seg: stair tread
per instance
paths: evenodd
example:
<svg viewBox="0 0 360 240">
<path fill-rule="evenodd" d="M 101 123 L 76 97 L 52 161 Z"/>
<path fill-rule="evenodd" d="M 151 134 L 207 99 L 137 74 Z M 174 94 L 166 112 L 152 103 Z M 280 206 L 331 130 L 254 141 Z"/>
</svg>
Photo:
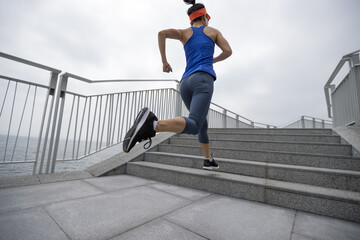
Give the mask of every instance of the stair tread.
<svg viewBox="0 0 360 240">
<path fill-rule="evenodd" d="M 252 185 L 263 186 L 263 187 L 275 190 L 302 194 L 326 198 L 341 201 L 349 202 L 357 204 L 360 204 L 360 193 L 351 191 L 328 188 L 304 184 L 280 181 L 256 177 L 247 176 L 228 173 L 221 172 L 217 171 L 206 171 L 208 170 L 189 168 L 169 165 L 142 161 L 138 162 L 130 162 L 127 164 L 132 164 L 141 165 L 147 167 L 160 169 L 169 171 L 180 172 L 186 174 L 194 175 L 198 175 L 206 177 L 221 179 L 228 181 L 232 181 L 239 182 Z"/>
<path fill-rule="evenodd" d="M 272 153 L 287 154 L 305 156 L 315 156 L 326 157 L 339 158 L 346 159 L 344 158 L 355 160 L 359 160 L 360 162 L 360 157 L 355 157 L 347 155 L 342 155 L 326 154 L 312 153 L 292 152 L 281 151 L 267 150 L 248 149 L 236 148 L 231 148 L 215 147 L 211 147 L 211 150 L 224 150 L 243 151 L 255 152 Z M 197 149 L 201 147 L 199 146 L 186 145 L 178 144 L 165 144 L 163 143 L 158 145 L 163 146 L 183 147 Z"/>
<path fill-rule="evenodd" d="M 334 146 L 343 147 L 351 147 L 351 144 L 333 143 L 306 142 L 302 142 L 282 141 L 278 141 L 260 140 L 256 140 L 236 139 L 212 139 L 211 142 L 238 142 L 257 143 L 269 143 L 282 144 L 301 145 L 310 145 L 325 146 L 329 146 L 336 147 Z M 176 136 L 178 137 L 173 137 L 173 139 L 175 138 L 189 140 L 193 140 L 197 141 L 197 139 L 191 137 L 183 136 Z"/>
<path fill-rule="evenodd" d="M 288 132 L 295 133 L 302 132 L 306 132 L 309 134 L 319 134 L 320 131 L 321 133 L 322 134 L 331 135 L 333 134 L 332 129 L 328 129 L 310 128 L 210 128 L 209 127 L 208 132 L 230 132 L 228 131 L 237 132 L 272 132 L 270 133 L 279 132 Z"/>
<path fill-rule="evenodd" d="M 281 164 L 275 163 L 270 163 L 259 161 L 244 160 L 238 159 L 234 159 L 222 158 L 216 157 L 216 161 L 230 162 L 233 163 L 245 164 L 257 166 L 269 167 L 278 168 L 298 170 L 303 171 L 307 171 L 319 173 L 329 174 L 346 175 L 351 176 L 360 177 L 360 171 L 345 170 L 339 169 L 322 168 L 318 167 L 313 167 L 298 165 Z M 202 156 L 191 155 L 185 154 L 170 153 L 162 152 L 149 152 L 145 154 L 161 155 L 168 156 L 172 156 L 188 158 L 193 158 L 201 160 L 203 160 Z"/>
<path fill-rule="evenodd" d="M 240 136 L 244 135 L 261 136 L 275 136 L 294 137 L 309 137 L 311 138 L 316 137 L 335 138 L 340 138 L 339 136 L 326 134 L 310 134 L 296 133 L 292 134 L 280 133 L 258 133 L 244 132 L 246 133 L 238 132 L 214 132 L 212 131 L 207 133 L 212 134 L 216 134 L 231 135 Z"/>
</svg>

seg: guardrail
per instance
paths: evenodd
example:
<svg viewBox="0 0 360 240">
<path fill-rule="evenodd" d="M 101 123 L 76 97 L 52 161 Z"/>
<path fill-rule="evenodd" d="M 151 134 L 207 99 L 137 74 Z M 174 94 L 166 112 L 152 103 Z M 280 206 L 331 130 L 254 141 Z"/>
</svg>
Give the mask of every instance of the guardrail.
<svg viewBox="0 0 360 240">
<path fill-rule="evenodd" d="M 0 84 L 5 87 L 0 87 L 0 143 L 0 164 L 29 163 L 33 164 L 33 174 L 51 173 L 55 171 L 56 160 L 77 160 L 115 145 L 121 143 L 127 130 L 131 125 L 141 107 L 148 106 L 161 119 L 171 118 L 177 116 L 186 115 L 187 111 L 179 95 L 179 80 L 92 80 L 66 72 L 60 75 L 60 70 L 0 52 L 0 57 L 36 68 L 50 72 L 50 79 L 49 84 L 40 84 L 32 81 L 16 78 L 10 76 L 0 75 Z M 98 89 L 100 85 L 108 83 L 163 82 L 172 82 L 177 85 L 173 88 L 154 89 L 98 94 L 84 94 L 81 88 L 68 89 L 68 84 L 75 81 L 81 82 L 93 86 Z M 244 127 L 276 127 L 260 123 L 254 122 L 216 104 L 211 103 L 208 116 L 209 126 L 221 128 Z"/>
<path fill-rule="evenodd" d="M 19 138 L 26 141 L 26 145 L 23 162 L 27 162 L 30 160 L 27 157 L 30 149 L 35 155 L 35 159 L 44 159 L 46 154 L 49 152 L 48 139 L 53 139 L 54 135 L 49 131 L 52 124 L 55 96 L 55 91 L 58 81 L 58 77 L 61 71 L 57 69 L 20 58 L 4 53 L 0 52 L 0 57 L 43 70 L 50 72 L 50 77 L 49 84 L 45 85 L 6 76 L 0 75 L 0 79 L 7 81 L 6 88 L 2 101 L 0 115 L 0 124 L 7 127 L 6 133 L 2 139 L 4 148 L 2 154 L 3 157 L 1 163 L 8 163 L 19 162 L 19 155 L 14 159 L 15 153 L 17 149 Z M 27 86 L 27 92 L 24 100 L 22 95 L 17 93 Z M 29 148 L 29 142 L 36 142 L 36 146 L 32 143 L 32 149 Z M 29 120 L 26 128 L 23 121 L 25 119 Z M 25 129 L 26 134 L 20 135 L 20 131 Z M 11 94 L 9 92 L 10 87 L 14 89 Z M 37 120 L 32 119 L 34 116 L 38 118 Z M 31 136 L 37 136 L 37 138 L 31 138 Z M 39 122 L 39 116 L 42 116 Z M 33 94 L 29 97 L 29 93 Z M 8 144 L 12 142 L 11 146 Z"/>
<path fill-rule="evenodd" d="M 340 61 L 324 87 L 325 94 L 328 112 L 328 116 L 333 119 L 333 127 L 344 126 L 353 124 L 360 125 L 360 60 L 359 58 L 360 50 L 355 51 L 342 57 Z M 348 63 L 349 67 L 349 72 L 341 82 L 337 86 L 332 83 L 337 75 L 343 67 L 346 62 Z"/>
<path fill-rule="evenodd" d="M 318 118 L 307 116 L 301 116 L 300 118 L 282 126 L 279 128 L 332 128 L 332 121 L 330 121 Z"/>
</svg>

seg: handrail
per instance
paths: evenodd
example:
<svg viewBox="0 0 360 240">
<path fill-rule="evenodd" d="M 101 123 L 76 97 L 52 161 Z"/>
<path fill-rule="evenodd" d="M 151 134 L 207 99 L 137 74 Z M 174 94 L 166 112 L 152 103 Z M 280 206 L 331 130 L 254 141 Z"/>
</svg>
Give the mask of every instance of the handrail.
<svg viewBox="0 0 360 240">
<path fill-rule="evenodd" d="M 285 124 L 279 126 L 279 128 L 286 128 L 296 123 L 301 123 L 302 127 L 302 128 L 306 128 L 305 123 L 305 121 L 311 121 L 313 124 L 313 128 L 316 123 L 321 123 L 325 128 L 325 124 L 332 125 L 332 121 L 327 120 L 313 117 L 304 115 L 296 119 Z"/>
<path fill-rule="evenodd" d="M 35 83 L 28 81 L 15 78 L 2 75 L 0 75 L 0 79 L 10 80 L 16 82 L 26 84 L 30 84 L 34 86 L 45 88 L 48 88 L 49 86 L 41 84 Z"/>
<path fill-rule="evenodd" d="M 71 78 L 75 79 L 88 83 L 96 83 L 115 82 L 169 82 L 174 81 L 172 82 L 180 83 L 178 80 L 174 79 L 121 79 L 103 80 L 93 80 L 76 75 L 68 72 L 66 72 L 62 74 L 61 73 L 60 77 L 62 76 Z"/>
<path fill-rule="evenodd" d="M 338 64 L 334 71 L 331 75 L 329 79 L 326 83 L 324 87 L 325 94 L 329 118 L 333 118 L 332 117 L 331 111 L 332 105 L 330 102 L 330 92 L 329 90 L 333 91 L 335 89 L 335 85 L 330 84 L 332 83 L 332 82 L 335 78 L 346 62 L 349 62 L 350 66 L 350 67 L 354 67 L 354 66 L 359 64 L 358 62 L 354 62 L 354 58 L 352 58 L 356 55 L 359 55 L 360 51 L 360 48 L 359 50 L 352 52 L 348 54 L 344 55 Z"/>
<path fill-rule="evenodd" d="M 58 74 L 61 73 L 61 70 L 57 69 L 44 65 L 31 61 L 21 58 L 9 54 L 3 53 L 5 52 L 0 52 L 0 57 L 1 57 L 18 62 L 31 66 L 45 70 L 53 72 Z"/>
</svg>

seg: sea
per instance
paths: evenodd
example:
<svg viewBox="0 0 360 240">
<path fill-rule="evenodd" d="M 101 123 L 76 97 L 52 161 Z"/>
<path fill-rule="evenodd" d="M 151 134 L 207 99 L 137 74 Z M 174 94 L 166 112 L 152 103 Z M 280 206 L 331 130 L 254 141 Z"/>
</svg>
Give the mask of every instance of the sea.
<svg viewBox="0 0 360 240">
<path fill-rule="evenodd" d="M 16 136 L 12 136 L 0 135 L 0 177 L 32 175 L 35 162 L 37 145 L 38 143 L 38 138 L 34 137 L 27 137 L 19 136 L 16 140 Z M 58 150 L 58 159 L 62 159 L 56 161 L 55 172 L 81 171 L 92 165 L 107 159 L 121 152 L 122 152 L 122 144 L 117 144 L 102 150 L 96 153 L 89 155 L 78 160 L 61 160 L 64 159 L 70 159 L 74 155 L 76 156 L 78 143 L 75 143 L 75 148 L 73 148 L 74 144 L 70 141 L 66 144 L 66 140 L 60 140 Z M 79 148 L 79 156 L 84 155 L 85 142 L 81 141 Z M 45 163 L 47 158 L 47 152 L 45 155 Z M 43 174 L 46 168 L 44 164 Z M 66 147 L 66 151 L 64 155 L 65 145 Z M 17 143 L 14 151 L 15 142 Z M 102 147 L 106 146 L 103 142 Z M 92 149 L 96 147 L 93 145 Z"/>
</svg>

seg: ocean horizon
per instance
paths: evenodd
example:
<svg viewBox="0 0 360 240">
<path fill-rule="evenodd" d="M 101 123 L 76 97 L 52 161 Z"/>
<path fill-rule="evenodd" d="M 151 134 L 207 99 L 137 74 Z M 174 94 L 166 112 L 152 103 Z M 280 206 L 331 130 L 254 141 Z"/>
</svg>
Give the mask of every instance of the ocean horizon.
<svg viewBox="0 0 360 240">
<path fill-rule="evenodd" d="M 17 140 L 16 140 L 16 136 L 8 136 L 0 134 L 0 177 L 8 177 L 15 176 L 32 175 L 35 162 L 37 145 L 38 145 L 38 137 L 30 137 L 19 136 Z M 69 140 L 67 144 L 65 139 L 61 139 L 59 142 L 56 165 L 55 166 L 55 172 L 80 171 L 92 165 L 102 161 L 123 151 L 122 150 L 122 143 L 117 144 L 85 157 L 81 158 L 85 153 L 85 141 L 76 142 L 74 147 L 73 141 Z M 43 173 L 47 167 L 45 166 L 48 153 L 46 152 L 44 156 L 44 162 Z M 76 160 L 65 160 L 67 159 L 71 159 L 74 155 L 76 158 L 77 152 L 80 159 Z M 91 146 L 92 151 L 97 146 Z M 40 153 L 42 153 L 42 147 L 40 147 Z M 15 142 L 16 142 L 16 147 L 14 152 Z M 103 142 L 102 147 L 106 144 Z M 79 150 L 77 149 L 79 143 Z M 66 153 L 65 150 L 65 144 L 66 146 Z"/>
</svg>

